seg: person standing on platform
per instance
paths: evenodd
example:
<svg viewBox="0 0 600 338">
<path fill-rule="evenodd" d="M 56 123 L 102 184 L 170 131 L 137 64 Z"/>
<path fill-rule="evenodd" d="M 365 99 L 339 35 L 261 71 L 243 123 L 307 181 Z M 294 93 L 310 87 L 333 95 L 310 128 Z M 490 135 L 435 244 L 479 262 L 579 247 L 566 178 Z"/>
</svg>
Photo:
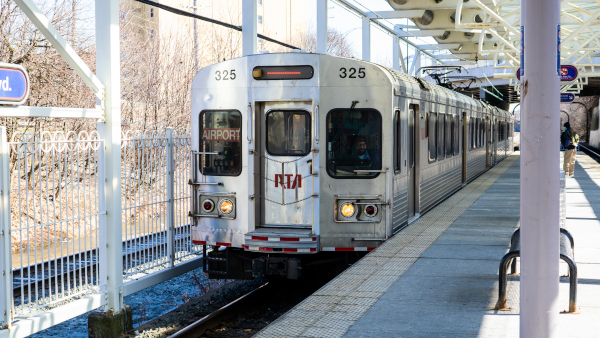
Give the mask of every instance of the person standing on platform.
<svg viewBox="0 0 600 338">
<path fill-rule="evenodd" d="M 579 135 L 575 131 L 571 129 L 569 121 L 564 124 L 564 130 L 561 136 L 561 142 L 565 149 L 563 167 L 566 176 L 572 177 L 574 174 L 574 166 L 576 158 L 577 148 L 577 144 L 579 140 Z"/>
</svg>

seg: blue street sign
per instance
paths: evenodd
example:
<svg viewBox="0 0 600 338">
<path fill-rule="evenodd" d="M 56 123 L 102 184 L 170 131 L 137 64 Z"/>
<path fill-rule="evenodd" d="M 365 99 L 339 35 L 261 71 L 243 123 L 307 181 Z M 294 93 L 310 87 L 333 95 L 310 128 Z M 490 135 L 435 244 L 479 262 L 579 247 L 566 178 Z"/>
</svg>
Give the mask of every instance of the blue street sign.
<svg viewBox="0 0 600 338">
<path fill-rule="evenodd" d="M 560 81 L 572 81 L 576 79 L 578 75 L 578 71 L 577 68 L 571 65 L 561 65 L 560 74 L 559 73 Z"/>
<path fill-rule="evenodd" d="M 8 104 L 17 105 L 25 102 L 29 93 L 29 78 L 24 68 L 20 66 L 11 64 L 0 63 L 0 104 Z"/>
<path fill-rule="evenodd" d="M 570 102 L 574 101 L 575 97 L 574 94 L 568 93 L 561 93 L 561 102 Z"/>
<path fill-rule="evenodd" d="M 560 81 L 566 81 L 564 82 L 574 81 L 578 76 L 578 71 L 576 67 L 571 65 L 561 65 L 560 71 L 559 75 Z M 519 81 L 522 74 L 522 68 L 519 68 L 516 73 L 516 76 Z"/>
</svg>

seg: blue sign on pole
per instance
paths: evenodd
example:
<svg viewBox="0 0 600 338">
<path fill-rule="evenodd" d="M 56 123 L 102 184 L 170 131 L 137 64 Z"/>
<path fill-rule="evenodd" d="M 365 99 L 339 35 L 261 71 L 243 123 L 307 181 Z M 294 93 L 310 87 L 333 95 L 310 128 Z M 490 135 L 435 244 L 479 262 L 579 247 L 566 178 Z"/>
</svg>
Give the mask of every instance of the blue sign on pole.
<svg viewBox="0 0 600 338">
<path fill-rule="evenodd" d="M 561 93 L 561 102 L 570 102 L 574 101 L 575 97 L 575 95 L 570 93 Z"/>
<path fill-rule="evenodd" d="M 20 66 L 11 64 L 0 63 L 0 104 L 7 104 L 18 105 L 24 103 L 27 99 L 29 92 L 29 78 L 24 68 Z"/>
<path fill-rule="evenodd" d="M 518 71 L 518 75 L 517 75 L 520 81 L 520 77 L 524 75 L 525 66 L 524 53 L 524 27 L 525 26 L 521 25 L 521 47 L 520 67 Z"/>
<path fill-rule="evenodd" d="M 560 81 L 572 81 L 576 79 L 578 75 L 578 71 L 576 67 L 571 65 L 561 65 L 559 76 L 560 77 Z"/>
</svg>

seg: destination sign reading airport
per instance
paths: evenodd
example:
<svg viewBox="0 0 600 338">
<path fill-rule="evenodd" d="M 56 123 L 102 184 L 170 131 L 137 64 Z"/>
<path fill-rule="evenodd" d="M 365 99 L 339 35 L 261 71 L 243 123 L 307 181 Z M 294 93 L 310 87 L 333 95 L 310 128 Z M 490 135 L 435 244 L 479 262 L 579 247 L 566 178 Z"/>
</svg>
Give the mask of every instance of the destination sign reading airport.
<svg viewBox="0 0 600 338">
<path fill-rule="evenodd" d="M 24 103 L 28 97 L 30 84 L 29 83 L 29 78 L 24 68 L 20 66 L 12 64 L 0 63 L 0 104 L 11 105 L 19 105 Z"/>
</svg>

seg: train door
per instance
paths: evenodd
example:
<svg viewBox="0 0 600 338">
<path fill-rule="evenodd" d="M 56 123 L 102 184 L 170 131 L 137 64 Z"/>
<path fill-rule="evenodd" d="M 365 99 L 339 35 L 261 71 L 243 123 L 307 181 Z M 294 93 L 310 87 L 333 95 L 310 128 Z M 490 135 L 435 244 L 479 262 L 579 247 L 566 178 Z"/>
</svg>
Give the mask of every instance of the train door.
<svg viewBox="0 0 600 338">
<path fill-rule="evenodd" d="M 463 120 L 462 131 L 462 183 L 466 185 L 467 179 L 467 160 L 468 144 L 467 140 L 468 136 L 468 120 L 467 113 L 463 111 L 462 122 Z"/>
<path fill-rule="evenodd" d="M 311 102 L 266 102 L 257 110 L 256 119 L 258 126 L 257 135 L 260 135 L 260 149 L 255 150 L 255 158 L 260 157 L 258 172 L 260 173 L 260 200 L 257 218 L 261 227 L 312 228 L 312 181 L 311 169 L 312 161 L 312 131 Z"/>
<path fill-rule="evenodd" d="M 413 218 L 418 212 L 419 205 L 418 194 L 418 189 L 419 185 L 417 173 L 418 169 L 415 163 L 419 163 L 418 156 L 419 125 L 418 123 L 420 114 L 418 105 L 410 105 L 408 115 L 408 150 L 407 154 L 408 161 L 407 165 L 408 171 L 408 215 L 409 219 Z"/>
</svg>

